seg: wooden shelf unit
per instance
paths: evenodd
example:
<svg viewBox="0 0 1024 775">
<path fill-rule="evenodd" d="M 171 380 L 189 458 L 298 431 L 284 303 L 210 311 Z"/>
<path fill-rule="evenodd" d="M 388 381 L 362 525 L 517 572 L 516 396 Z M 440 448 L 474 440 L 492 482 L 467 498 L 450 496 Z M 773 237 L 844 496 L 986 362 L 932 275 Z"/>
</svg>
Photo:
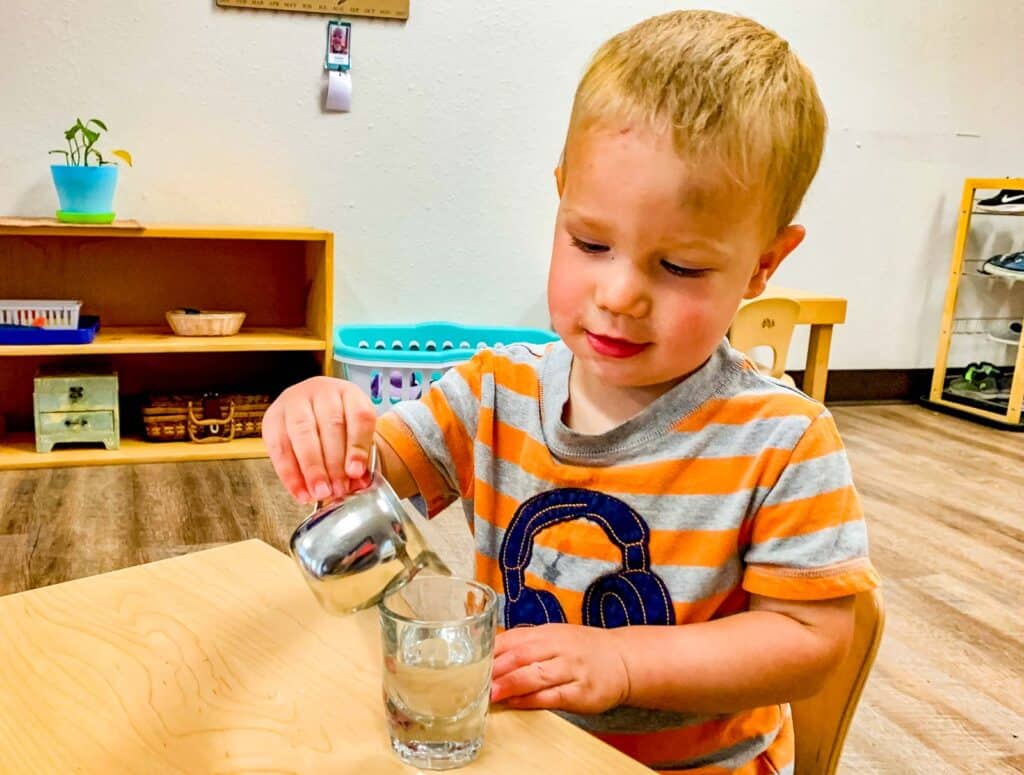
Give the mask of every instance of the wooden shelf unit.
<svg viewBox="0 0 1024 775">
<path fill-rule="evenodd" d="M 274 392 L 309 376 L 330 373 L 332 345 L 333 234 L 312 228 L 169 225 L 133 227 L 0 226 L 0 298 L 83 299 L 82 314 L 100 315 L 101 330 L 89 345 L 0 345 L 0 415 L 5 416 L 8 433 L 0 438 L 0 469 L 249 458 L 265 455 L 260 438 L 239 439 L 229 443 L 149 442 L 142 439 L 138 405 L 145 392 L 200 392 L 206 389 L 245 392 Z M 36 453 L 32 436 L 32 378 L 39 365 L 56 361 L 63 363 L 101 363 L 119 372 L 123 425 L 121 449 L 109 451 L 97 446 L 58 447 L 52 453 Z M 177 337 L 163 318 L 167 310 L 185 306 L 209 309 L 239 309 L 248 313 L 241 332 L 233 337 Z"/>
<path fill-rule="evenodd" d="M 1013 367 L 1013 375 L 1008 398 L 999 401 L 967 398 L 950 393 L 947 388 L 950 366 L 948 362 L 954 335 L 964 332 L 957 330 L 957 305 L 964 275 L 983 278 L 987 277 L 965 272 L 965 257 L 973 216 L 1001 218 L 1017 218 L 1024 214 L 994 213 L 979 212 L 974 208 L 978 190 L 1024 189 L 1024 178 L 967 178 L 964 183 L 952 256 L 947 283 L 947 288 L 931 389 L 924 403 L 939 409 L 982 421 L 988 424 L 1012 430 L 1024 430 L 1022 411 L 1024 404 L 1024 346 L 1017 344 Z M 989 282 L 1014 282 L 1006 278 L 989 276 Z M 1014 284 L 1015 291 L 1024 288 L 1024 282 Z"/>
</svg>

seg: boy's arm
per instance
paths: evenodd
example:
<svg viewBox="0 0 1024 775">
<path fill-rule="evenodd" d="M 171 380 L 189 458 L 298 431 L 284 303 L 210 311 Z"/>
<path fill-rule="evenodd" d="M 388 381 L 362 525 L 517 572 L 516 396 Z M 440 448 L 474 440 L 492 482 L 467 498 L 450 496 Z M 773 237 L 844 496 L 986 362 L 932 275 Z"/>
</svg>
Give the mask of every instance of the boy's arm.
<svg viewBox="0 0 1024 775">
<path fill-rule="evenodd" d="M 817 694 L 830 672 L 836 668 L 847 653 L 852 638 L 854 621 L 852 596 L 822 601 L 789 601 L 752 596 L 750 611 L 708 622 L 673 628 L 635 627 L 621 630 L 618 645 L 624 657 L 630 687 L 626 704 L 643 707 L 694 712 L 724 713 L 792 701 Z"/>
<path fill-rule="evenodd" d="M 480 403 L 481 372 L 488 356 L 484 352 L 450 370 L 418 400 L 400 403 L 377 420 L 375 440 L 384 474 L 400 497 L 420 496 L 429 516 L 434 516 L 457 498 L 470 496 L 474 480 L 473 448 Z"/>
<path fill-rule="evenodd" d="M 400 498 L 408 498 L 418 494 L 418 488 L 409 469 L 391 445 L 380 433 L 374 435 L 374 442 L 376 446 L 382 475 L 390 484 Z"/>
<path fill-rule="evenodd" d="M 849 596 L 832 600 L 809 602 L 786 601 L 754 596 L 749 611 L 712 621 L 678 626 L 637 626 L 608 629 L 559 624 L 509 630 L 500 635 L 496 647 L 492 699 L 517 708 L 553 708 L 579 713 L 599 713 L 622 704 L 657 709 L 697 713 L 726 713 L 785 702 L 813 695 L 846 654 L 853 632 L 853 598 Z"/>
</svg>

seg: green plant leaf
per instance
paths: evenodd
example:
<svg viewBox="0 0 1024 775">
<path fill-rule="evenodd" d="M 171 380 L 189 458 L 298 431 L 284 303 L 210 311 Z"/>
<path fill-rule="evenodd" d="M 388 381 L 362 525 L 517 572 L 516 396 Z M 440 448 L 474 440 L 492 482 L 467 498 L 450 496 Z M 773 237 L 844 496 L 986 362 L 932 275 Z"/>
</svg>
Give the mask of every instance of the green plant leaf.
<svg viewBox="0 0 1024 775">
<path fill-rule="evenodd" d="M 91 118 L 87 123 L 88 124 L 90 123 L 95 124 L 105 131 L 109 131 L 107 127 L 101 120 L 95 118 Z"/>
<path fill-rule="evenodd" d="M 90 146 L 98 140 L 100 133 L 93 131 L 83 127 L 83 132 L 88 142 L 87 144 Z"/>
<path fill-rule="evenodd" d="M 133 162 L 131 154 L 127 150 L 121 149 L 111 150 L 111 155 L 115 156 L 123 160 L 127 163 L 129 167 L 133 167 Z"/>
</svg>

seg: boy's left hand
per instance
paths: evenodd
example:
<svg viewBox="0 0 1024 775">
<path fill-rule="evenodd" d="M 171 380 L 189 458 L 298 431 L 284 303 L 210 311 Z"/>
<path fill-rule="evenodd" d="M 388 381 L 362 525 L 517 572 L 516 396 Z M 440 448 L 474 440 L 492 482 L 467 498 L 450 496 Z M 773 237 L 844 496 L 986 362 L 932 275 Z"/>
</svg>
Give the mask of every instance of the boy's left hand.
<svg viewBox="0 0 1024 775">
<path fill-rule="evenodd" d="M 585 714 L 599 713 L 624 703 L 629 695 L 629 679 L 614 630 L 566 624 L 548 624 L 535 627 L 522 627 L 502 632 L 496 638 L 491 702 L 505 702 L 510 707 L 522 709 L 556 709 Z"/>
</svg>

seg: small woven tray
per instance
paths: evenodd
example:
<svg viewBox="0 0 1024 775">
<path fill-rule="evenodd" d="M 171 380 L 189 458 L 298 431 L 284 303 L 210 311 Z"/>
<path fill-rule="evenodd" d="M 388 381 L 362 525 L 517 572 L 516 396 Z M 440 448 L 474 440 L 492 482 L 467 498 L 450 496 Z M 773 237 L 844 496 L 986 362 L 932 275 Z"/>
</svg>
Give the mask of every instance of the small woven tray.
<svg viewBox="0 0 1024 775">
<path fill-rule="evenodd" d="M 259 436 L 262 431 L 262 418 L 270 404 L 270 396 L 263 394 L 185 394 L 181 395 L 152 395 L 148 397 L 142 411 L 145 437 L 153 441 L 165 441 L 226 442 L 238 437 Z"/>
<path fill-rule="evenodd" d="M 246 316 L 246 312 L 224 311 L 196 310 L 189 312 L 183 310 L 172 310 L 166 312 L 166 319 L 172 330 L 178 336 L 231 336 L 237 334 Z"/>
</svg>

